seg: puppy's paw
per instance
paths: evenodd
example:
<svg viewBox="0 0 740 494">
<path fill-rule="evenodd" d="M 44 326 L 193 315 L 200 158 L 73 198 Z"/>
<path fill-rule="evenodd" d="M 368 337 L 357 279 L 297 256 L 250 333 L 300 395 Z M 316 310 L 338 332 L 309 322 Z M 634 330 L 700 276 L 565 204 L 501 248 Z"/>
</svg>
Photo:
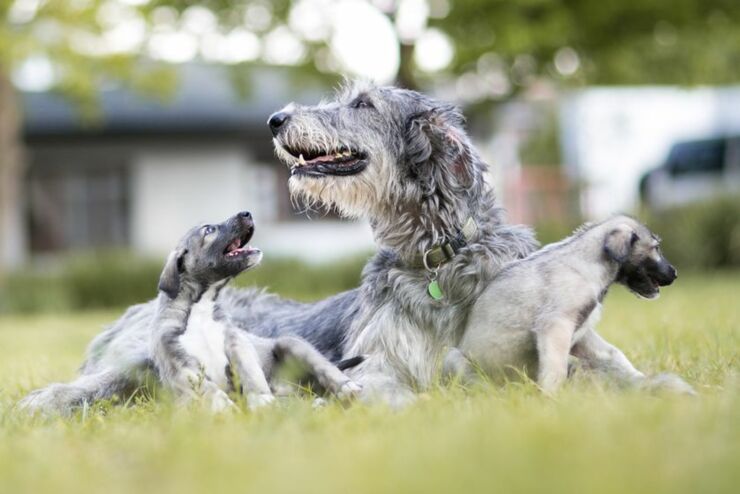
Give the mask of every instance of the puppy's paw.
<svg viewBox="0 0 740 494">
<path fill-rule="evenodd" d="M 662 373 L 647 378 L 642 386 L 645 389 L 655 392 L 666 392 L 676 394 L 681 394 L 685 395 L 696 396 L 697 394 L 693 387 L 677 375 L 669 373 Z"/>
<path fill-rule="evenodd" d="M 221 413 L 233 410 L 237 408 L 233 401 L 231 400 L 225 392 L 219 390 L 210 397 L 210 410 L 214 413 Z"/>
<path fill-rule="evenodd" d="M 357 397 L 362 390 L 362 386 L 359 384 L 351 380 L 348 380 L 341 385 L 336 393 L 337 397 L 342 400 L 349 400 L 357 398 Z"/>
<path fill-rule="evenodd" d="M 247 395 L 247 401 L 249 409 L 253 411 L 267 406 L 271 404 L 276 400 L 273 394 L 265 393 L 251 393 Z"/>
<path fill-rule="evenodd" d="M 325 399 L 321 397 L 318 397 L 313 400 L 312 404 L 312 408 L 317 409 L 323 408 L 327 406 L 329 404 L 328 403 Z"/>
</svg>

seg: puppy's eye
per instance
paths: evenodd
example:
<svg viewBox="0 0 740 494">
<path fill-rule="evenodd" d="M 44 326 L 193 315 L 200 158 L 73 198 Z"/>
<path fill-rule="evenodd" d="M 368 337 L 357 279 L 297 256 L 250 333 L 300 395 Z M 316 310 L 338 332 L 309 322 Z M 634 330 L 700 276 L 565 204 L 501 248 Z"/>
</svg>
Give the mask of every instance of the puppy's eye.
<svg viewBox="0 0 740 494">
<path fill-rule="evenodd" d="M 210 225 L 206 226 L 205 226 L 203 230 L 204 235 L 209 235 L 213 233 L 215 233 L 216 229 L 214 226 Z"/>
<path fill-rule="evenodd" d="M 634 246 L 635 243 L 639 240 L 639 236 L 635 233 L 633 232 L 630 239 L 630 244 Z"/>
<path fill-rule="evenodd" d="M 373 108 L 372 104 L 369 100 L 364 97 L 358 97 L 352 102 L 350 106 L 355 109 L 368 108 Z"/>
</svg>

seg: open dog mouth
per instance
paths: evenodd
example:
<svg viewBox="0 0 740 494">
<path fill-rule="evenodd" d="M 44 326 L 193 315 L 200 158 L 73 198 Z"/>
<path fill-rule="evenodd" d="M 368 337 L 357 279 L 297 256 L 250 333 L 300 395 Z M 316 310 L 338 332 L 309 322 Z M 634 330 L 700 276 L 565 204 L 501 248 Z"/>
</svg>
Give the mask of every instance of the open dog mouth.
<svg viewBox="0 0 740 494">
<path fill-rule="evenodd" d="M 337 150 L 326 152 L 296 149 L 288 147 L 284 147 L 285 151 L 289 153 L 295 159 L 294 163 L 290 164 L 291 170 L 291 175 L 300 175 L 318 177 L 330 175 L 341 176 L 353 175 L 361 172 L 367 165 L 367 154 L 345 147 Z"/>
<path fill-rule="evenodd" d="M 250 245 L 248 243 L 252 236 L 254 231 L 254 228 L 249 228 L 244 234 L 233 239 L 228 245 L 223 252 L 226 258 L 233 259 L 244 257 L 256 252 L 258 251 Z"/>
</svg>

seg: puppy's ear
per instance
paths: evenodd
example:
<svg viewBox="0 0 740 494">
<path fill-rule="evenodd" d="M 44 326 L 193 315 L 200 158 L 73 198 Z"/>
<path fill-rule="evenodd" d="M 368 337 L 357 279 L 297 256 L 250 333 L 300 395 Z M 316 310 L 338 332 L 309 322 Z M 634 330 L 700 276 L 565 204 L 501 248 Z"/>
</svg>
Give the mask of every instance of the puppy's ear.
<svg viewBox="0 0 740 494">
<path fill-rule="evenodd" d="M 635 243 L 639 238 L 632 228 L 626 224 L 622 224 L 608 233 L 604 242 L 604 252 L 613 260 L 622 263 L 626 261 Z"/>
<path fill-rule="evenodd" d="M 161 274 L 158 287 L 160 291 L 164 292 L 170 299 L 176 299 L 180 289 L 180 280 L 181 276 L 184 271 L 184 258 L 187 253 L 187 249 L 179 249 L 170 253 L 164 268 Z"/>
</svg>

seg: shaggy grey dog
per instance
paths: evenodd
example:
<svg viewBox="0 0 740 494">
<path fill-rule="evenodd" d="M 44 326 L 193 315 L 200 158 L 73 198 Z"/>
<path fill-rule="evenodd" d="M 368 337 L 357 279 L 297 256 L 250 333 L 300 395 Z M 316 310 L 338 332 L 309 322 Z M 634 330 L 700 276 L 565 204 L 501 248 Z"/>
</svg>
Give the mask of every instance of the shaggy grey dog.
<svg viewBox="0 0 740 494">
<path fill-rule="evenodd" d="M 661 253 L 659 238 L 635 219 L 620 215 L 597 224 L 584 226 L 569 238 L 546 247 L 525 259 L 511 263 L 500 272 L 481 295 L 471 312 L 467 328 L 458 346 L 459 351 L 451 351 L 445 362 L 446 372 L 467 379 L 474 376 L 476 366 L 492 377 L 524 371 L 534 378 L 544 393 L 553 394 L 567 377 L 569 356 L 576 356 L 584 369 L 608 375 L 626 384 L 693 394 L 693 389 L 677 376 L 668 374 L 649 377 L 637 370 L 620 350 L 604 340 L 596 331 L 603 300 L 612 284 L 621 284 L 642 298 L 651 299 L 658 297 L 661 286 L 670 285 L 677 277 L 676 270 Z"/>
<path fill-rule="evenodd" d="M 279 158 L 291 167 L 290 190 L 312 203 L 334 207 L 349 217 L 368 217 L 380 249 L 364 269 L 361 287 L 316 303 L 302 304 L 254 290 L 222 289 L 218 301 L 226 318 L 247 332 L 270 338 L 291 334 L 303 337 L 334 363 L 346 356 L 365 355 L 368 359 L 348 374 L 363 387 L 361 397 L 400 406 L 413 398 L 413 391 L 429 387 L 447 349 L 461 338 L 469 309 L 502 265 L 531 253 L 537 244 L 529 228 L 508 225 L 486 179 L 487 168 L 470 142 L 459 109 L 410 90 L 356 84 L 344 88 L 335 100 L 314 106 L 289 105 L 269 120 Z M 134 307 L 92 342 L 80 377 L 65 389 L 83 402 L 106 397 L 136 385 L 150 361 L 147 329 L 156 309 L 155 302 Z"/>
</svg>

